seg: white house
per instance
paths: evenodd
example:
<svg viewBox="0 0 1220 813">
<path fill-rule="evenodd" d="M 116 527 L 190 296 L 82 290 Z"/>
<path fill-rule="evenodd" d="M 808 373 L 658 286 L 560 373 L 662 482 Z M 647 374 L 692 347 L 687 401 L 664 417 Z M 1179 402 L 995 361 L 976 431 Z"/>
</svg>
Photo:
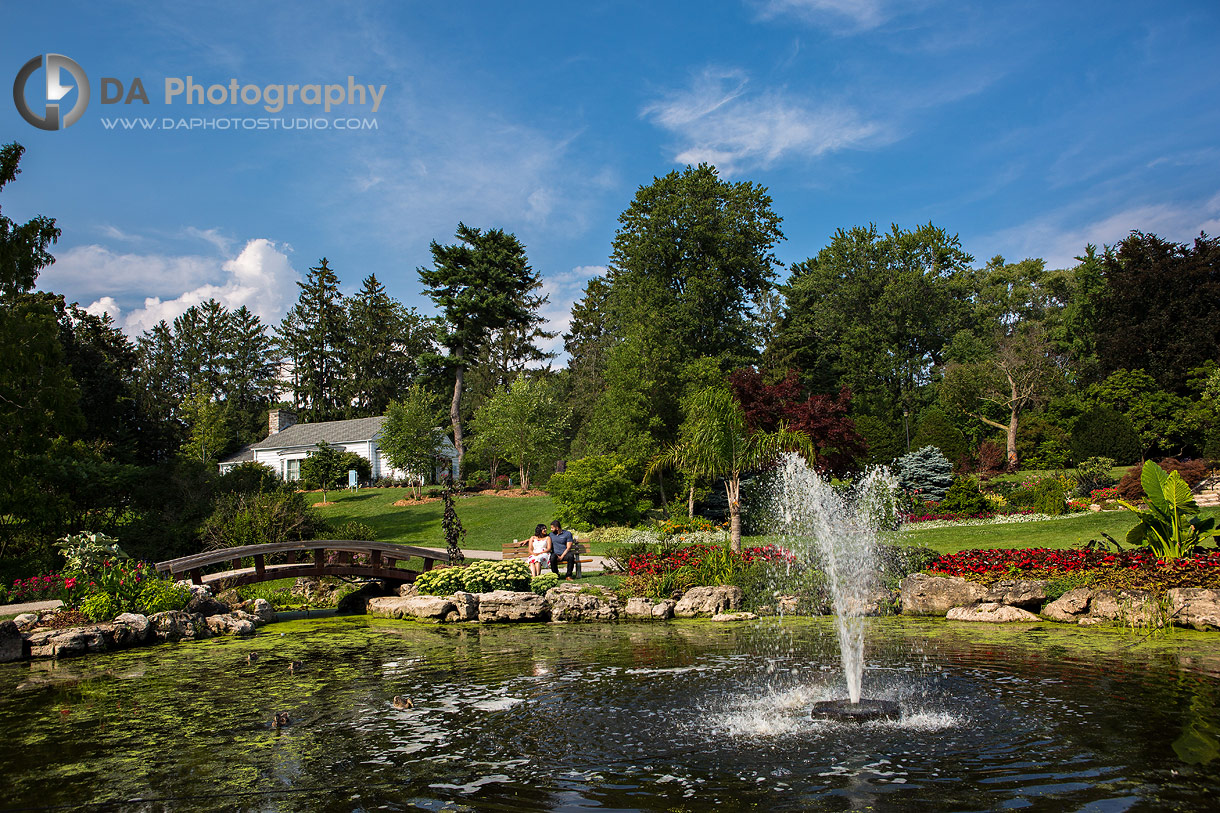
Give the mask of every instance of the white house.
<svg viewBox="0 0 1220 813">
<path fill-rule="evenodd" d="M 323 441 L 343 451 L 355 452 L 370 461 L 372 481 L 382 478 L 405 479 L 409 474 L 391 466 L 379 447 L 378 443 L 385 416 L 313 423 L 296 423 L 295 415 L 291 411 L 275 409 L 269 413 L 269 434 L 266 439 L 247 446 L 219 463 L 221 474 L 241 463 L 253 460 L 269 467 L 286 481 L 300 480 L 300 462 Z M 438 429 L 437 434 L 438 463 L 432 478 L 437 479 L 448 473 L 455 478 L 459 475 L 456 448 L 449 437 Z"/>
</svg>

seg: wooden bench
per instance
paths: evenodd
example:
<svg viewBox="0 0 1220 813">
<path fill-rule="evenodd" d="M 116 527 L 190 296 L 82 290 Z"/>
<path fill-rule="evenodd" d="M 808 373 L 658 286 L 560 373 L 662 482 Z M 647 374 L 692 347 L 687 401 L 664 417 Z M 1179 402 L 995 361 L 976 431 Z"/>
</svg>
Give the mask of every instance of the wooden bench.
<svg viewBox="0 0 1220 813">
<path fill-rule="evenodd" d="M 522 540 L 518 542 L 508 542 L 502 544 L 502 559 L 504 560 L 528 558 L 531 554 L 527 540 Z M 588 544 L 587 540 L 574 539 L 574 552 L 576 556 L 573 571 L 576 578 L 580 578 L 582 574 L 582 564 L 592 564 L 593 559 L 588 557 L 586 553 Z M 566 564 L 560 562 L 566 569 Z"/>
</svg>

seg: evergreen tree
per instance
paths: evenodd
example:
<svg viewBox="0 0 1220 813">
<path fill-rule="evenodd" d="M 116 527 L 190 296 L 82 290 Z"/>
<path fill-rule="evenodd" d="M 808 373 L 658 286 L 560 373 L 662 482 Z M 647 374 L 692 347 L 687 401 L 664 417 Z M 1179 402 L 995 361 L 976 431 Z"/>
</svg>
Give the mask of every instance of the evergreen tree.
<svg viewBox="0 0 1220 813">
<path fill-rule="evenodd" d="M 346 388 L 347 372 L 345 367 L 349 346 L 348 319 L 337 277 L 324 256 L 318 266 L 310 268 L 305 282 L 298 282 L 300 294 L 297 302 L 282 321 L 279 331 L 281 349 L 293 366 L 295 383 L 294 403 L 306 420 L 314 422 L 338 419 L 346 414 L 349 405 L 343 400 Z"/>
<path fill-rule="evenodd" d="M 454 373 L 453 394 L 450 405 L 450 417 L 460 466 L 465 456 L 462 427 L 461 406 L 466 371 L 492 332 L 514 326 L 528 331 L 532 322 L 527 297 L 539 284 L 539 275 L 529 266 L 524 247 L 515 236 L 498 229 L 484 231 L 459 223 L 456 233 L 459 243 L 445 246 L 433 241 L 430 245 L 434 267 L 417 269 L 421 279 L 446 321 L 448 330 L 441 342 L 449 349 L 449 360 Z"/>
<path fill-rule="evenodd" d="M 435 353 L 434 327 L 430 321 L 388 296 L 383 285 L 373 274 L 364 280 L 361 292 L 347 300 L 349 327 L 348 380 L 349 388 L 348 399 L 354 416 L 367 417 L 384 414 L 390 402 L 403 396 L 409 386 L 418 379 L 422 371 L 421 359 Z"/>
<path fill-rule="evenodd" d="M 923 500 L 938 502 L 943 499 L 953 480 L 952 465 L 944 455 L 935 446 L 927 446 L 899 457 L 895 462 L 895 471 L 900 488 L 909 493 L 916 494 Z"/>
</svg>

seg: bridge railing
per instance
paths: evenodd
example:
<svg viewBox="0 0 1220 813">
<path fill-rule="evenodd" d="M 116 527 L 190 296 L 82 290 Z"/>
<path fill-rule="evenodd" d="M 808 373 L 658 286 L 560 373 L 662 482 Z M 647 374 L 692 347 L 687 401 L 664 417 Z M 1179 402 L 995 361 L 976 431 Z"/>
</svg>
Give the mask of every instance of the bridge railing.
<svg viewBox="0 0 1220 813">
<path fill-rule="evenodd" d="M 398 562 L 414 558 L 423 559 L 423 571 L 430 570 L 437 562 L 445 560 L 445 554 L 426 548 L 391 543 L 354 540 L 308 540 L 293 542 L 272 543 L 221 549 L 159 562 L 155 566 L 158 571 L 176 579 L 190 578 L 195 584 L 202 584 L 207 575 L 219 578 L 229 574 L 205 574 L 204 569 L 228 563 L 236 579 L 243 583 L 300 575 L 318 575 L 341 574 L 408 580 L 415 573 L 397 568 Z M 286 564 L 269 566 L 266 558 L 273 554 L 284 554 Z M 369 554 L 369 564 L 354 563 L 353 554 Z M 338 553 L 337 562 L 328 562 L 328 552 Z M 253 559 L 253 572 L 243 563 L 246 558 Z"/>
</svg>

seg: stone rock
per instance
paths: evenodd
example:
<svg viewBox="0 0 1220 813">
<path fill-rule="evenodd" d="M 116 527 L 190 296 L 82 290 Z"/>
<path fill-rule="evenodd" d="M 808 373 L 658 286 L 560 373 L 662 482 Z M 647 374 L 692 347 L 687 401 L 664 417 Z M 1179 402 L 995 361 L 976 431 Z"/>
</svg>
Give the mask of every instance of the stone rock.
<svg viewBox="0 0 1220 813">
<path fill-rule="evenodd" d="M 743 592 L 740 587 L 723 585 L 719 586 L 697 586 L 686 591 L 674 607 L 673 615 L 680 618 L 711 617 L 729 611 L 739 610 L 743 599 Z"/>
<path fill-rule="evenodd" d="M 457 615 L 457 620 L 464 621 L 478 621 L 479 617 L 479 599 L 477 594 L 461 591 L 459 591 L 448 597 L 455 607 Z"/>
<path fill-rule="evenodd" d="M 1160 627 L 1155 599 L 1147 591 L 1133 590 L 1102 590 L 1095 592 L 1090 600 L 1089 609 L 1090 616 L 1103 620 L 1146 625 L 1153 623 Z"/>
<path fill-rule="evenodd" d="M 13 621 L 0 622 L 0 663 L 20 660 L 24 658 L 25 642 L 18 624 Z"/>
<path fill-rule="evenodd" d="M 217 599 L 209 592 L 194 593 L 184 609 L 188 613 L 200 615 L 206 618 L 216 615 L 228 614 L 231 608 Z"/>
<path fill-rule="evenodd" d="M 777 597 L 775 610 L 778 614 L 785 615 L 793 615 L 798 614 L 801 602 L 799 597 L 795 595 L 782 595 Z"/>
<path fill-rule="evenodd" d="M 417 595 L 406 597 L 402 599 L 405 603 L 405 614 L 418 619 L 444 620 L 450 613 L 457 611 L 456 605 L 445 597 L 428 595 Z"/>
<path fill-rule="evenodd" d="M 331 580 L 325 581 L 311 577 L 298 577 L 289 591 L 290 595 L 300 598 L 311 604 L 328 604 L 332 602 L 334 594 L 340 588 L 340 584 Z"/>
<path fill-rule="evenodd" d="M 367 612 L 367 605 L 370 598 L 382 597 L 386 595 L 385 589 L 380 581 L 373 581 L 366 584 L 341 598 L 336 607 L 336 612 L 340 614 L 358 614 Z"/>
<path fill-rule="evenodd" d="M 229 634 L 238 635 L 254 635 L 256 626 L 249 620 L 241 618 L 234 614 L 218 614 L 206 618 L 207 628 L 215 635 Z"/>
<path fill-rule="evenodd" d="M 1038 610 L 1046 600 L 1046 586 L 1048 582 L 1044 580 L 1002 580 L 993 585 L 987 592 L 985 601 L 1008 605 L 1030 610 Z"/>
<path fill-rule="evenodd" d="M 148 619 L 143 615 L 135 613 L 122 613 L 113 620 L 113 636 L 115 648 L 127 648 L 146 643 L 149 639 L 151 634 L 151 625 Z"/>
<path fill-rule="evenodd" d="M 1174 623 L 1183 626 L 1189 626 L 1199 630 L 1211 630 L 1220 629 L 1220 590 L 1197 588 L 1175 588 L 1168 591 L 1169 610 Z"/>
<path fill-rule="evenodd" d="M 90 626 L 61 629 L 37 630 L 27 636 L 31 657 L 50 657 L 59 658 L 86 654 L 88 652 L 103 652 L 107 650 L 107 634 L 112 631 L 108 623 Z"/>
<path fill-rule="evenodd" d="M 630 619 L 643 620 L 652 620 L 654 604 L 650 599 L 643 597 L 631 597 L 627 599 L 626 605 L 623 610 L 623 616 Z"/>
<path fill-rule="evenodd" d="M 982 585 L 957 577 L 934 576 L 920 573 L 915 573 L 904 578 L 899 585 L 901 613 L 909 615 L 946 615 L 948 611 L 954 607 L 961 607 L 985 600 L 989 590 Z"/>
<path fill-rule="evenodd" d="M 652 611 L 653 618 L 657 620 L 667 620 L 673 617 L 674 612 L 677 602 L 671 599 L 662 599 L 653 604 Z"/>
<path fill-rule="evenodd" d="M 556 622 L 605 621 L 618 620 L 621 609 L 617 596 L 603 587 L 583 587 L 573 584 L 562 584 L 547 591 L 545 598 L 551 608 L 551 619 Z"/>
<path fill-rule="evenodd" d="M 729 622 L 734 621 L 757 620 L 759 616 L 751 612 L 735 612 L 733 613 L 722 613 L 715 615 L 710 619 L 714 622 Z"/>
<path fill-rule="evenodd" d="M 1069 590 L 1060 597 L 1043 608 L 1042 615 L 1054 621 L 1070 623 L 1075 623 L 1088 612 L 1089 604 L 1093 594 L 1093 590 L 1082 587 Z"/>
<path fill-rule="evenodd" d="M 151 636 L 157 643 L 172 641 L 200 639 L 211 637 L 211 632 L 203 618 L 183 611 L 165 611 L 148 617 L 151 629 Z"/>
<path fill-rule="evenodd" d="M 255 616 L 260 620 L 255 624 L 262 624 L 269 623 L 275 620 L 276 616 L 276 609 L 266 600 L 261 598 L 257 598 L 250 602 L 246 611 L 250 614 Z"/>
<path fill-rule="evenodd" d="M 993 602 L 981 602 L 967 606 L 950 608 L 947 613 L 947 620 L 996 623 L 1017 622 L 1038 622 L 1042 620 L 1036 615 L 1026 610 L 1014 606 Z"/>
<path fill-rule="evenodd" d="M 892 614 L 894 596 L 890 591 L 882 589 L 870 590 L 866 598 L 860 601 L 849 598 L 845 603 L 848 615 L 872 617 Z"/>
<path fill-rule="evenodd" d="M 232 608 L 243 604 L 243 600 L 236 589 L 230 588 L 222 591 L 216 595 L 217 600 L 227 605 Z"/>
<path fill-rule="evenodd" d="M 1087 627 L 1105 623 L 1103 619 L 1091 616 L 1080 617 L 1077 623 L 1080 626 Z"/>
<path fill-rule="evenodd" d="M 266 623 L 262 617 L 240 609 L 238 609 L 229 614 L 241 620 L 248 621 L 256 627 L 261 626 Z"/>
<path fill-rule="evenodd" d="M 402 583 L 398 589 L 398 595 L 404 597 L 414 596 L 418 594 L 418 587 L 413 583 Z"/>
<path fill-rule="evenodd" d="M 370 597 L 366 602 L 366 613 L 374 617 L 393 618 L 400 619 L 406 617 L 406 606 L 407 598 L 392 596 Z"/>
<path fill-rule="evenodd" d="M 28 631 L 35 626 L 39 619 L 38 613 L 23 613 L 14 617 L 12 621 L 22 633 Z"/>
<path fill-rule="evenodd" d="M 480 622 L 520 622 L 543 621 L 548 618 L 548 606 L 545 598 L 531 592 L 519 592 L 499 590 L 478 594 Z"/>
</svg>

